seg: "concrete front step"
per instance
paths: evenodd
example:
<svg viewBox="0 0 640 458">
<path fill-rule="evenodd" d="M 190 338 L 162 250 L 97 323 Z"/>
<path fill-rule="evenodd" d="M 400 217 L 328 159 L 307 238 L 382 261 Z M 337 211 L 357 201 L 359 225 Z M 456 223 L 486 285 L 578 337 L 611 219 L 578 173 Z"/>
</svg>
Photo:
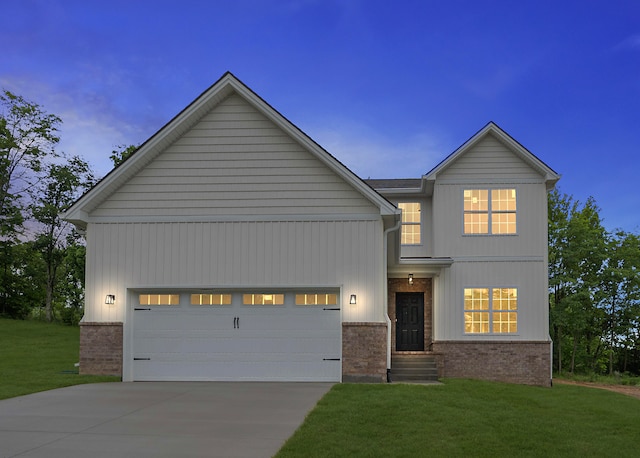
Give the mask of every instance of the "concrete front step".
<svg viewBox="0 0 640 458">
<path fill-rule="evenodd" d="M 391 381 L 438 381 L 438 374 L 437 365 L 434 357 L 429 355 L 392 355 L 392 366 L 390 375 Z"/>
</svg>

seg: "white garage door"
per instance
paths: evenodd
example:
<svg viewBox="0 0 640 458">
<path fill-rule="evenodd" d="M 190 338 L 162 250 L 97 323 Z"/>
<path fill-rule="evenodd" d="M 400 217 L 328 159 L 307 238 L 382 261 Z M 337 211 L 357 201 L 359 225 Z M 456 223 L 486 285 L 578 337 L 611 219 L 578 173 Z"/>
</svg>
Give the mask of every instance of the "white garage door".
<svg viewBox="0 0 640 458">
<path fill-rule="evenodd" d="M 226 300 L 214 299 L 219 304 L 193 305 L 189 294 L 173 295 L 173 304 L 160 305 L 142 304 L 133 306 L 133 380 L 142 381 L 172 380 L 235 381 L 341 381 L 341 329 L 340 310 L 337 305 L 296 305 L 295 293 L 283 294 L 283 305 L 245 305 L 245 295 L 238 293 L 226 295 L 228 304 L 219 305 Z M 171 295 L 164 295 L 164 302 L 171 302 Z"/>
</svg>

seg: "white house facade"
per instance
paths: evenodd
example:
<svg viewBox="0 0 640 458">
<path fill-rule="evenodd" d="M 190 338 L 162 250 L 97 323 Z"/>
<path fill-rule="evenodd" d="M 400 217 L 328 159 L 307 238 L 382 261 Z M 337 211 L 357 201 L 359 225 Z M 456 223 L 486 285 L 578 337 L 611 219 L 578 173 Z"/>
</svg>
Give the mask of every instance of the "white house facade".
<svg viewBox="0 0 640 458">
<path fill-rule="evenodd" d="M 361 180 L 230 73 L 225 74 L 69 209 L 64 217 L 86 233 L 87 249 L 85 314 L 81 324 L 80 372 L 121 375 L 124 381 L 155 380 L 383 381 L 415 377 L 472 377 L 545 385 L 551 381 L 551 343 L 548 335 L 546 194 L 560 177 L 491 122 L 428 174 L 412 180 Z"/>
</svg>

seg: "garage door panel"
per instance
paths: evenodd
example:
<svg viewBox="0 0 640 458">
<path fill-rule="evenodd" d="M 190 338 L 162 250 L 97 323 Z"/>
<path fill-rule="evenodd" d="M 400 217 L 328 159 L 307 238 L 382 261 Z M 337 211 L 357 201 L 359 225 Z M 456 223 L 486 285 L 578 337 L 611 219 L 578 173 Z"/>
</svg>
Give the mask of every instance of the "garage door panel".
<svg viewBox="0 0 640 458">
<path fill-rule="evenodd" d="M 339 310 L 326 310 L 317 306 L 245 306 L 238 303 L 234 306 L 182 307 L 153 307 L 134 311 L 133 324 L 133 380 L 255 380 L 286 381 L 341 381 L 341 323 Z"/>
</svg>

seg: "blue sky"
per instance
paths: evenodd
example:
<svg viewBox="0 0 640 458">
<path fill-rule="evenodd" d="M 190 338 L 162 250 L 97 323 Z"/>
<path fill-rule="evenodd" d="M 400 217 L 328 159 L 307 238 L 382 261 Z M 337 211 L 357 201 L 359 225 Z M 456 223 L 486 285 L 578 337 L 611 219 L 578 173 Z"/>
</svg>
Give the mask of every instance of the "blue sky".
<svg viewBox="0 0 640 458">
<path fill-rule="evenodd" d="M 109 0 L 2 0 L 0 87 L 19 94 L 63 118 L 61 150 L 83 156 L 101 177 L 110 170 L 109 156 L 115 146 L 142 143 L 229 69 L 235 75 L 362 178 L 420 177 L 491 120 L 562 175 L 560 190 L 583 202 L 592 195 L 601 208 L 606 228 L 640 232 L 640 23 L 640 2 L 633 0 L 512 1 L 244 0 L 223 1 Z"/>
</svg>

